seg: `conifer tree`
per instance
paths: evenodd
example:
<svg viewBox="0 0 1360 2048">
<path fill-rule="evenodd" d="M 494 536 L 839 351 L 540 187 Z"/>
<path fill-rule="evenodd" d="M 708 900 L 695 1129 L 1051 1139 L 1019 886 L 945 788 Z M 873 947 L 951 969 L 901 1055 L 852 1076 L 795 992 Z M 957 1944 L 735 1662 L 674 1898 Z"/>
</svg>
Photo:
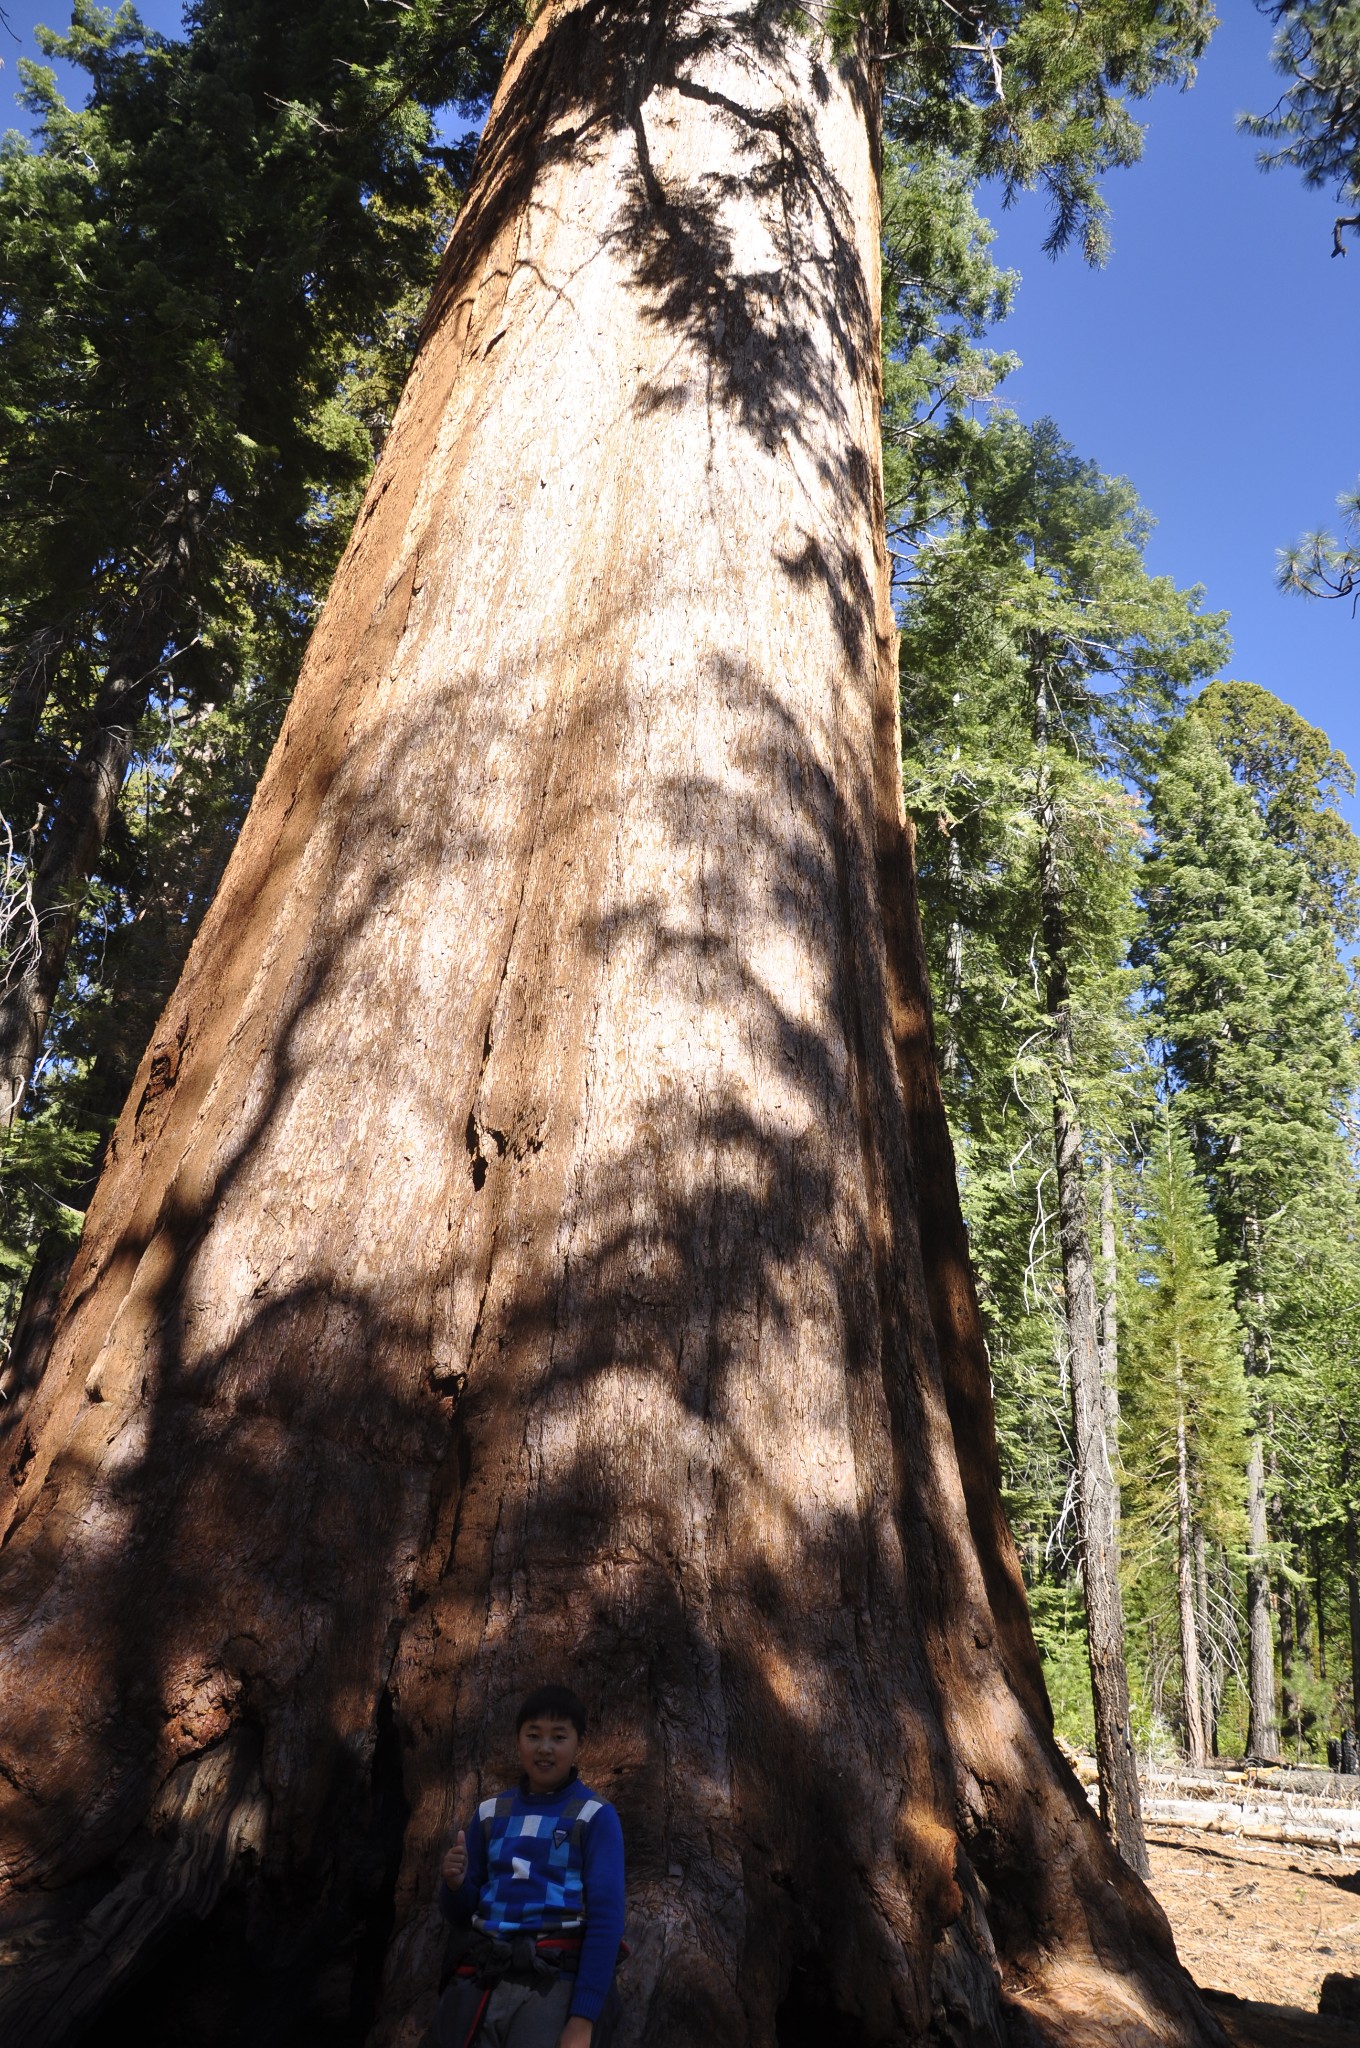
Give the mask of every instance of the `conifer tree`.
<svg viewBox="0 0 1360 2048">
<path fill-rule="evenodd" d="M 1288 82 L 1278 103 L 1268 114 L 1243 116 L 1243 127 L 1270 145 L 1259 157 L 1264 167 L 1296 169 L 1310 188 L 1331 190 L 1342 208 L 1360 206 L 1360 4 L 1355 0 L 1261 0 L 1262 8 L 1277 25 L 1272 61 Z M 1360 212 L 1338 214 L 1333 227 L 1333 255 L 1345 255 L 1347 234 L 1360 229 Z"/>
<path fill-rule="evenodd" d="M 89 886 L 100 873 L 142 724 L 154 700 L 195 711 L 227 699 L 264 639 L 290 639 L 295 664 L 373 457 L 371 439 L 338 392 L 421 270 L 430 278 L 439 163 L 424 106 L 486 91 L 510 9 L 319 0 L 279 11 L 256 0 L 196 0 L 182 41 L 145 31 L 131 5 L 112 16 L 89 0 L 75 0 L 68 34 L 38 31 L 44 51 L 83 70 L 91 84 L 86 107 L 67 106 L 50 68 L 25 63 L 23 94 L 37 141 L 11 131 L 0 154 L 0 408 L 7 427 L 0 476 L 0 774 L 12 845 L 0 1003 L 0 1129 L 14 1122 L 43 1041 Z"/>
<path fill-rule="evenodd" d="M 1346 757 L 1333 747 L 1324 731 L 1309 724 L 1297 710 L 1257 684 L 1214 680 L 1195 697 L 1193 715 L 1254 801 L 1270 840 L 1296 860 L 1303 918 L 1328 930 L 1338 951 L 1350 945 L 1360 933 L 1360 839 L 1341 813 L 1340 800 L 1355 793 L 1355 775 Z"/>
<path fill-rule="evenodd" d="M 1306 1214 L 1290 1242 L 1291 1266 L 1277 1313 L 1277 1369 L 1281 1392 L 1276 1404 L 1276 1438 L 1281 1493 L 1287 1501 L 1293 1568 L 1281 1577 L 1281 1603 L 1304 1592 L 1300 1620 L 1306 1620 L 1318 1641 L 1308 1644 L 1301 1625 L 1294 1648 L 1301 1664 L 1308 1650 L 1312 1680 L 1326 1681 L 1324 1637 L 1328 1588 L 1348 1653 L 1335 1660 L 1332 1675 L 1339 1689 L 1325 1683 L 1308 1686 L 1329 1721 L 1317 1738 L 1354 1717 L 1360 1692 L 1360 1432 L 1360 1193 L 1353 1178 L 1333 1181 L 1324 1192 L 1325 1214 Z M 1292 1716 L 1300 1743 L 1312 1711 L 1305 1712 L 1304 1686 L 1296 1684 Z M 1305 1595 L 1311 1579 L 1312 1608 Z"/>
<path fill-rule="evenodd" d="M 1360 0 L 1257 0 L 1277 26 L 1272 60 L 1288 82 L 1279 100 L 1268 113 L 1242 117 L 1244 126 L 1268 145 L 1258 159 L 1265 167 L 1297 169 L 1307 187 L 1331 190 L 1339 206 L 1332 230 L 1332 256 L 1345 256 L 1349 238 L 1360 232 Z M 1280 552 L 1279 579 L 1282 586 L 1312 597 L 1355 598 L 1360 588 L 1360 493 L 1348 489 L 1337 498 L 1342 520 L 1340 535 L 1321 528 Z"/>
<path fill-rule="evenodd" d="M 995 233 L 977 210 L 974 172 L 943 148 L 911 150 L 887 137 L 883 165 L 883 393 L 881 414 L 885 496 L 890 536 L 901 561 L 939 521 L 957 517 L 967 492 L 977 442 L 976 409 L 993 395 L 1017 359 L 986 345 L 984 337 L 1009 311 L 1017 281 L 1015 273 L 999 271 L 990 253 Z"/>
<path fill-rule="evenodd" d="M 1304 535 L 1300 540 L 1280 550 L 1277 575 L 1281 587 L 1308 597 L 1351 599 L 1353 608 L 1360 597 L 1360 490 L 1351 489 L 1338 494 L 1339 532 L 1323 527 Z"/>
<path fill-rule="evenodd" d="M 1209 1671 L 1210 1643 L 1204 1638 L 1200 1578 L 1205 1549 L 1237 1550 L 1246 1512 L 1247 1412 L 1240 1329 L 1233 1301 L 1234 1275 L 1220 1261 L 1216 1232 L 1188 1141 L 1165 1106 L 1138 1184 L 1135 1237 L 1123 1297 L 1120 1387 L 1128 1567 L 1137 1610 L 1145 1616 L 1172 1590 L 1181 1668 L 1180 1702 L 1184 1741 L 1191 1762 L 1202 1763 L 1216 1745 Z"/>
<path fill-rule="evenodd" d="M 1132 805 L 1108 770 L 1141 758 L 1150 743 L 1146 729 L 1221 653 L 1221 622 L 1200 613 L 1198 592 L 1183 593 L 1143 568 L 1147 520 L 1128 485 L 1077 459 L 1048 422 L 1032 430 L 1004 418 L 991 428 L 958 531 L 923 552 L 902 646 L 908 801 L 920 817 L 925 883 L 940 977 L 945 1072 L 970 1178 L 986 1155 L 987 1095 L 997 1093 L 1012 1155 L 988 1162 L 1003 1172 L 1023 1150 L 1047 1165 L 1062 1278 L 1064 1339 L 1071 1396 L 1075 1504 L 1084 1582 L 1102 1798 L 1132 1861 L 1143 1855 L 1129 1723 L 1118 1580 L 1118 1500 L 1112 1474 L 1112 1431 L 1100 1351 L 1082 1110 L 1083 1078 L 1108 1067 L 1120 1030 L 1121 969 L 1131 907 Z M 971 966 L 965 922 L 987 926 L 986 949 L 999 946 L 1009 973 L 965 997 Z M 1045 1144 L 1033 1112 L 1022 1135 L 1016 1131 L 1016 1063 L 1027 1064 L 1051 1129 Z M 964 1052 L 970 1020 L 986 1034 Z M 964 864 L 976 879 L 970 915 Z M 981 896 L 991 898 L 991 915 L 977 918 Z"/>
<path fill-rule="evenodd" d="M 1266 1758 L 1278 1754 L 1266 1477 L 1272 1417 L 1273 1294 L 1286 1278 L 1289 1241 L 1300 1217 L 1347 1173 L 1338 1120 L 1355 1071 L 1345 1017 L 1346 986 L 1329 931 L 1305 912 L 1311 882 L 1299 861 L 1272 842 L 1249 789 L 1237 781 L 1206 726 L 1192 711 L 1167 736 L 1151 804 L 1156 841 L 1146 878 L 1148 953 L 1169 1069 L 1218 1224 L 1221 1253 L 1238 1271 L 1237 1299 L 1254 1410 L 1248 1480 L 1249 1750 Z"/>
</svg>

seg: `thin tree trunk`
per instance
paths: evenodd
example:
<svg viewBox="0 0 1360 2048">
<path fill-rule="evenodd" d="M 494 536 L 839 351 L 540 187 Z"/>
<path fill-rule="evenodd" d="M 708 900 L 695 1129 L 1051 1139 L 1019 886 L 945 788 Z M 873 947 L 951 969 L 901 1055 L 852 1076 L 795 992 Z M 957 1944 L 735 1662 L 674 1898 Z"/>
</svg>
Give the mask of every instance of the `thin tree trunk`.
<svg viewBox="0 0 1360 2048">
<path fill-rule="evenodd" d="M 1149 1871 L 1129 1711 L 1122 1602 L 1119 1580 L 1119 1499 L 1106 1432 L 1104 1393 L 1095 1338 L 1095 1306 L 1084 1198 L 1081 1127 L 1069 1100 L 1059 1094 L 1053 1106 L 1067 1323 L 1069 1335 L 1079 1542 L 1086 1602 L 1088 1651 L 1092 1685 L 1102 1814 L 1128 1866 L 1143 1876 Z"/>
<path fill-rule="evenodd" d="M 1107 1400 L 1097 1336 L 1096 1294 L 1087 1211 L 1082 1128 L 1070 1088 L 1072 1049 L 1067 923 L 1058 858 L 1059 820 L 1044 752 L 1047 742 L 1047 683 L 1039 660 L 1035 704 L 1035 733 L 1041 756 L 1036 811 L 1040 832 L 1040 881 L 1056 1080 L 1053 1108 L 1060 1237 L 1069 1346 L 1078 1538 L 1086 1605 L 1088 1654 L 1092 1685 L 1101 1812 L 1127 1864 L 1144 1876 L 1149 1870 L 1130 1720 L 1119 1570 L 1119 1494 L 1111 1457 Z"/>
<path fill-rule="evenodd" d="M 131 761 L 136 730 L 146 713 L 153 684 L 162 666 L 200 518 L 196 492 L 186 488 L 164 522 L 157 553 L 124 625 L 77 759 L 66 778 L 38 854 L 32 889 L 33 937 L 9 962 L 0 989 L 0 1131 L 13 1125 L 37 1063 L 89 884 L 103 850 Z"/>
<path fill-rule="evenodd" d="M 1202 1677 L 1195 1603 L 1194 1548 L 1186 1423 L 1183 1406 L 1177 1405 L 1177 1574 L 1183 1704 L 1187 1753 L 1192 1764 L 1201 1765 L 1207 1761 L 1208 1752 L 1202 1708 Z"/>
<path fill-rule="evenodd" d="M 1103 1138 L 1097 1138 L 1097 1151 L 1100 1185 L 1101 1294 L 1098 1319 L 1098 1344 L 1107 1415 L 1107 1430 L 1110 1444 L 1117 1454 L 1120 1422 L 1118 1363 L 1118 1279 L 1115 1194 L 1113 1164 L 1108 1145 Z"/>
<path fill-rule="evenodd" d="M 941 1066 L 947 1084 L 957 1076 L 959 1058 L 958 1019 L 962 1000 L 964 931 L 962 917 L 963 868 L 956 830 L 951 829 L 947 838 L 946 871 L 948 894 L 951 911 L 946 944 L 943 1040 Z"/>
<path fill-rule="evenodd" d="M 1313 1532 L 1310 1540 L 1315 1592 L 1316 1636 L 1317 1653 L 1316 1658 L 1316 1674 L 1319 1680 L 1326 1680 L 1327 1673 L 1324 1588 L 1320 1545 L 1317 1533 Z"/>
<path fill-rule="evenodd" d="M 1355 1514 L 1349 1513 L 1345 1523 L 1346 1572 L 1351 1662 L 1351 1724 L 1360 1737 L 1360 1532 Z"/>
<path fill-rule="evenodd" d="M 1194 1530 L 1194 1567 L 1197 1638 L 1200 1650 L 1201 1714 L 1207 1747 L 1212 1756 L 1218 1755 L 1218 1690 L 1215 1667 L 1216 1661 L 1210 1625 L 1209 1585 L 1205 1538 L 1202 1524 L 1196 1519 Z"/>
<path fill-rule="evenodd" d="M 1248 1755 L 1263 1761 L 1280 1760 L 1271 1602 L 1265 1448 L 1260 1430 L 1253 1433 L 1247 1469 L 1248 1557 L 1246 1570 L 1249 1716 L 1246 1748 Z M 1248 1332 L 1246 1368 L 1250 1377 L 1263 1378 L 1269 1373 L 1270 1347 L 1262 1282 L 1259 1220 L 1249 1213 L 1246 1224 L 1247 1263 L 1251 1294 L 1245 1321 Z"/>
<path fill-rule="evenodd" d="M 0 805 L 19 841 L 27 841 L 35 825 L 32 771 L 42 721 L 65 641 L 65 634 L 52 627 L 36 627 L 28 634 L 20 652 L 10 648 L 3 651 L 13 664 L 11 684 L 0 723 L 0 789 L 5 799 Z"/>
<path fill-rule="evenodd" d="M 1279 1621 L 1281 1693 L 1283 1729 L 1293 1728 L 1296 1743 L 1301 1743 L 1301 1703 L 1295 1680 L 1295 1665 L 1297 1653 L 1293 1590 L 1282 1564 L 1277 1574 L 1276 1605 Z"/>
<path fill-rule="evenodd" d="M 1237 1602 L 1237 1589 L 1232 1566 L 1224 1546 L 1216 1544 L 1215 1575 L 1217 1580 L 1219 1601 L 1225 1614 L 1232 1611 Z M 1215 1668 L 1216 1692 L 1216 1715 L 1221 1718 L 1227 1688 L 1228 1660 L 1225 1652 L 1220 1656 Z"/>
<path fill-rule="evenodd" d="M 1292 1588 L 1294 1607 L 1297 1650 L 1301 1661 L 1306 1659 L 1311 1676 L 1315 1681 L 1318 1676 L 1315 1638 L 1313 1628 L 1312 1608 L 1307 1575 L 1307 1538 L 1301 1534 L 1296 1540 L 1295 1551 L 1296 1580 Z"/>
<path fill-rule="evenodd" d="M 1261 1761 L 1278 1761 L 1280 1756 L 1276 1707 L 1275 1668 L 1268 1557 L 1268 1533 L 1263 1438 L 1257 1433 L 1252 1437 L 1247 1472 L 1248 1535 L 1247 1592 L 1249 1718 L 1246 1747 L 1248 1755 Z"/>
<path fill-rule="evenodd" d="M 1219 2041 L 1177 1963 L 1163 1915 L 1113 1852 L 1056 1749 L 999 1498 L 983 1349 L 931 1054 L 901 783 L 878 453 L 876 78 L 779 11 L 547 2 L 512 53 L 413 373 L 236 854 L 128 1098 L 27 1418 L 0 1551 L 0 1904 L 15 1968 L 0 1995 L 0 2031 L 39 2048 L 105 2016 L 121 1981 L 141 2040 L 180 2024 L 173 1986 L 211 1984 L 196 2039 L 331 2038 L 414 2044 L 430 2016 L 441 1949 L 430 1901 L 449 1828 L 506 1771 L 516 1693 L 545 1672 L 570 1676 L 595 1708 L 588 1769 L 624 1817 L 633 1935 L 619 2048 L 773 2048 L 779 2042 L 1149 2045 Z M 176 1966 L 130 1977 L 159 1938 Z"/>
<path fill-rule="evenodd" d="M 1249 1717 L 1246 1747 L 1249 1756 L 1264 1761 L 1278 1761 L 1279 1751 L 1275 1680 L 1275 1662 L 1268 1560 L 1268 1529 L 1263 1438 L 1257 1433 L 1252 1437 L 1247 1473 L 1248 1538 L 1247 1595 Z"/>
</svg>

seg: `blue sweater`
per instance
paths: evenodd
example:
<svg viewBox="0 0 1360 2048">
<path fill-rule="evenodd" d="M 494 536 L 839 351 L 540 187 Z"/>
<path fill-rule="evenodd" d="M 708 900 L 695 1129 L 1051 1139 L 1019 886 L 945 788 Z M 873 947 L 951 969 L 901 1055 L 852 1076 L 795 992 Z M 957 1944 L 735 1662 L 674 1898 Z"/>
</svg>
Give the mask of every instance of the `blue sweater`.
<svg viewBox="0 0 1360 2048">
<path fill-rule="evenodd" d="M 624 1869 L 622 1832 L 616 1811 L 576 1777 L 547 1798 L 516 1791 L 508 1817 L 495 1816 L 496 1799 L 484 1800 L 466 1828 L 467 1870 L 462 1886 L 452 1891 L 441 1877 L 439 1902 L 445 1917 L 456 1924 L 472 1923 L 506 1941 L 519 1934 L 581 1933 L 582 1941 L 570 2014 L 596 2021 L 608 1995 L 624 1924 Z M 582 1803 L 580 1852 L 570 1838 L 571 1828 L 555 1826 L 569 1802 Z"/>
</svg>

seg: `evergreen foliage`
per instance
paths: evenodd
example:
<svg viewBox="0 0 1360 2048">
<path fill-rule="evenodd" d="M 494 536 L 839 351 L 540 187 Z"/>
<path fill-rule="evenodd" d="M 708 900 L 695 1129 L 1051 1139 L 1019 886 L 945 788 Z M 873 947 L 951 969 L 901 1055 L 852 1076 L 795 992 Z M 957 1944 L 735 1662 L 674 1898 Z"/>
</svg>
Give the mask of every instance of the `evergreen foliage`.
<svg viewBox="0 0 1360 2048">
<path fill-rule="evenodd" d="M 907 803 L 915 821 L 945 1085 L 993 1351 L 1010 1501 L 1034 1569 L 1059 1523 L 1067 1473 L 1051 1157 L 1052 1048 L 1043 979 L 1037 799 L 1042 765 L 1062 816 L 1058 859 L 1069 913 L 1074 1084 L 1092 1125 L 1119 1135 L 1138 1092 L 1140 1026 L 1130 1004 L 1136 982 L 1127 965 L 1141 824 L 1121 772 L 1150 755 L 1156 731 L 1191 680 L 1216 664 L 1223 650 L 1223 621 L 1142 565 L 1148 521 L 1128 484 L 1077 458 L 1048 421 L 1032 429 L 1003 416 L 987 432 L 961 520 L 922 550 L 904 613 L 901 665 Z M 1046 746 L 1035 735 L 1035 697 L 1041 687 L 1052 709 Z"/>
<path fill-rule="evenodd" d="M 1340 534 L 1324 528 L 1305 535 L 1300 541 L 1280 551 L 1278 577 L 1281 587 L 1313 598 L 1351 598 L 1353 615 L 1360 598 L 1360 491 L 1349 491 L 1339 494 L 1337 504 L 1342 517 Z"/>
<path fill-rule="evenodd" d="M 1291 1634 L 1294 1644 L 1293 1707 L 1296 1741 L 1320 1754 L 1326 1735 L 1344 1722 L 1354 1727 L 1360 1706 L 1360 1644 L 1352 1638 L 1347 1655 L 1352 1586 L 1360 1563 L 1360 1206 L 1354 1181 L 1332 1187 L 1334 1205 L 1325 1227 L 1297 1246 L 1297 1281 L 1279 1307 L 1277 1345 L 1279 1381 L 1275 1434 L 1285 1559 L 1280 1602 L 1293 1609 Z M 1327 1584 L 1337 1588 L 1332 1615 L 1334 1648 L 1329 1667 L 1325 1641 Z"/>
<path fill-rule="evenodd" d="M 1302 886 L 1301 906 L 1308 921 L 1324 925 L 1338 947 L 1350 945 L 1360 933 L 1360 841 L 1337 807 L 1341 798 L 1355 794 L 1354 771 L 1321 730 L 1308 724 L 1297 711 L 1255 684 L 1214 680 L 1195 699 L 1194 716 L 1239 780 L 1252 794 L 1269 840 L 1298 861 Z"/>
<path fill-rule="evenodd" d="M 989 253 L 994 233 L 977 211 L 971 177 L 964 165 L 941 153 L 911 152 L 890 140 L 885 144 L 883 170 L 883 414 L 884 482 L 891 540 L 897 550 L 910 550 L 937 520 L 958 515 L 965 501 L 970 464 L 978 441 L 977 409 L 993 396 L 1016 359 L 978 344 L 983 336 L 1008 313 L 1018 280 L 1014 273 L 997 271 Z"/>
<path fill-rule="evenodd" d="M 0 402 L 7 433 L 0 485 L 0 610 L 9 690 L 26 692 L 24 746 L 6 749 L 6 814 L 22 837 L 52 805 L 113 646 L 148 599 L 147 574 L 173 531 L 181 560 L 172 591 L 158 598 L 145 656 L 182 700 L 219 702 L 256 660 L 259 641 L 304 634 L 372 460 L 372 427 L 340 394 L 358 350 L 376 345 L 417 279 L 429 277 L 436 215 L 447 212 L 427 114 L 403 89 L 402 11 L 325 1 L 280 12 L 240 0 L 202 0 L 183 43 L 144 31 L 131 6 L 113 16 L 77 0 L 67 35 L 39 31 L 43 47 L 90 77 L 89 105 L 67 107 L 48 68 L 24 64 L 24 102 L 37 123 L 37 145 L 11 131 L 0 164 L 1 319 Z M 484 54 L 474 50 L 458 83 L 471 96 L 485 86 Z"/>
<path fill-rule="evenodd" d="M 1353 1051 L 1346 1025 L 1346 986 L 1331 932 L 1306 914 L 1316 886 L 1303 863 L 1272 840 L 1250 790 L 1237 781 L 1204 722 L 1192 711 L 1168 732 L 1150 805 L 1157 844 L 1146 875 L 1147 957 L 1153 973 L 1155 1013 L 1170 1076 L 1213 1200 L 1225 1256 L 1243 1263 L 1254 1293 L 1263 1285 L 1263 1267 L 1249 1236 L 1254 1223 L 1276 1245 L 1322 1185 L 1345 1167 L 1339 1124 L 1354 1077 Z"/>
<path fill-rule="evenodd" d="M 39 32 L 46 52 L 76 65 L 91 82 L 86 106 L 68 107 L 47 67 L 24 65 L 24 100 L 37 134 L 6 136 L 0 156 L 0 532 L 0 687 L 5 692 L 0 798 L 9 836 L 3 923 L 5 993 L 13 998 L 50 915 L 39 881 L 81 792 L 78 768 L 109 728 L 132 731 L 118 758 L 129 778 L 109 831 L 84 865 L 55 875 L 53 903 L 85 893 L 28 1118 L 0 1161 L 0 1232 L 20 1269 L 48 1223 L 85 1198 L 90 1167 L 225 860 L 290 692 L 302 650 L 401 385 L 455 198 L 456 154 L 436 145 L 426 102 L 478 106 L 493 77 L 508 10 L 323 0 L 280 12 L 248 0 L 200 0 L 179 42 L 145 31 L 131 6 L 113 15 L 78 0 L 66 35 Z M 42 1130 L 65 1133 L 61 1143 L 33 1155 Z"/>
<path fill-rule="evenodd" d="M 1301 1740 L 1292 1582 L 1302 1527 L 1280 1472 L 1280 1445 L 1290 1429 L 1300 1383 L 1281 1368 L 1281 1340 L 1290 1331 L 1295 1352 L 1332 1339 L 1317 1321 L 1317 1278 L 1326 1245 L 1355 1204 L 1354 1166 L 1343 1132 L 1355 1075 L 1346 974 L 1337 950 L 1351 913 L 1355 850 L 1326 800 L 1350 773 L 1325 742 L 1264 693 L 1227 686 L 1177 723 L 1166 738 L 1151 806 L 1156 839 L 1147 872 L 1145 956 L 1152 976 L 1156 1025 L 1168 1076 L 1209 1192 L 1223 1259 L 1235 1266 L 1257 1448 L 1248 1608 L 1259 1628 L 1270 1596 L 1280 1631 L 1286 1714 Z M 1261 1712 L 1253 1682 L 1254 1726 Z"/>
<path fill-rule="evenodd" d="M 1124 1551 L 1131 1622 L 1135 1622 L 1153 1702 L 1163 1720 L 1168 1713 L 1163 1675 L 1171 1660 L 1180 1668 L 1179 1720 L 1185 1725 L 1185 1652 L 1177 1609 L 1177 1576 L 1182 1565 L 1194 1579 L 1198 1552 L 1204 1579 L 1204 1615 L 1197 1618 L 1198 1663 L 1207 1667 L 1213 1697 L 1220 1706 L 1227 1670 L 1238 1648 L 1233 1606 L 1209 1595 L 1210 1559 L 1217 1588 L 1225 1565 L 1235 1578 L 1244 1543 L 1248 1410 L 1232 1269 L 1219 1259 L 1216 1230 L 1187 1139 L 1165 1107 L 1151 1133 L 1151 1149 L 1139 1173 L 1121 1292 L 1120 1392 L 1124 1483 Z M 1182 1525 L 1178 1495 L 1184 1477 L 1189 1523 Z"/>
<path fill-rule="evenodd" d="M 1268 168 L 1287 167 L 1299 170 L 1307 186 L 1332 190 L 1343 207 L 1360 203 L 1360 5 L 1357 0 L 1267 0 L 1263 9 L 1277 25 L 1272 61 L 1288 82 L 1276 106 L 1267 114 L 1243 117 L 1248 131 L 1277 146 L 1261 151 L 1260 161 Z M 1359 212 L 1335 220 L 1333 254 L 1345 254 L 1345 234 L 1360 228 Z"/>
<path fill-rule="evenodd" d="M 940 151 L 967 165 L 976 179 L 999 179 L 1006 202 L 1022 189 L 1041 188 L 1053 208 L 1048 247 L 1056 251 L 1075 239 L 1091 261 L 1100 261 L 1109 245 L 1100 179 L 1107 170 L 1137 161 L 1144 134 L 1127 105 L 1163 84 L 1189 84 L 1217 19 L 1208 0 L 1098 0 L 1075 11 L 1062 0 L 982 0 L 962 12 L 948 0 L 893 0 L 871 11 L 862 0 L 833 0 L 830 23 L 849 29 L 869 14 L 883 27 L 887 76 L 884 117 L 890 133 L 912 150 Z"/>
<path fill-rule="evenodd" d="M 1258 159 L 1267 168 L 1288 167 L 1300 172 L 1307 187 L 1331 190 L 1341 209 L 1333 223 L 1332 256 L 1345 256 L 1348 236 L 1360 232 L 1360 0 L 1264 0 L 1264 9 L 1277 25 L 1272 60 L 1288 82 L 1275 107 L 1265 114 L 1243 117 L 1243 126 L 1269 144 Z M 1355 599 L 1360 591 L 1360 494 L 1350 490 L 1337 498 L 1343 526 L 1340 535 L 1321 528 L 1280 552 L 1279 579 L 1281 586 L 1307 596 Z"/>
</svg>

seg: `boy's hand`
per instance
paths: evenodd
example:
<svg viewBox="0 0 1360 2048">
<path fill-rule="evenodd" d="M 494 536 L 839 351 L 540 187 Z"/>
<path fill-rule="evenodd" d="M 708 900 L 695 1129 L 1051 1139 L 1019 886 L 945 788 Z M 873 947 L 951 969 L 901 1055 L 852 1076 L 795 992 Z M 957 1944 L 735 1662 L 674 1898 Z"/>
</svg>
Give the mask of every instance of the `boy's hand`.
<svg viewBox="0 0 1360 2048">
<path fill-rule="evenodd" d="M 454 1844 L 446 1852 L 442 1861 L 441 1870 L 445 1882 L 451 1890 L 456 1890 L 462 1885 L 467 1873 L 468 1862 L 465 1833 L 459 1829 Z M 585 2043 L 572 2044 L 572 2048 L 588 2048 L 588 2035 Z"/>
<path fill-rule="evenodd" d="M 581 2016 L 573 2016 L 568 2019 L 559 2039 L 558 2048 L 590 2048 L 593 2029 L 593 2022 Z"/>
</svg>

